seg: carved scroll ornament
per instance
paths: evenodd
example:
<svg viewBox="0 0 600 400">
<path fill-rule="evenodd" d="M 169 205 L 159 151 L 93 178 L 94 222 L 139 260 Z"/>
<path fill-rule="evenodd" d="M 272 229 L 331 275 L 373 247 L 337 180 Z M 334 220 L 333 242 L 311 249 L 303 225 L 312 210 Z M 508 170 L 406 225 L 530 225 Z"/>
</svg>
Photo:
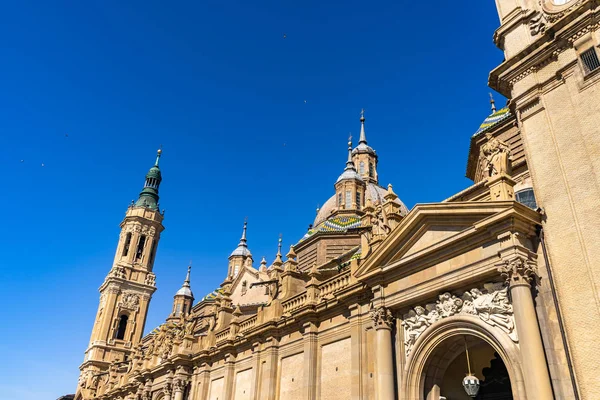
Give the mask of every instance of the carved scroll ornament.
<svg viewBox="0 0 600 400">
<path fill-rule="evenodd" d="M 402 323 L 404 331 L 404 340 L 406 357 L 408 357 L 419 336 L 432 324 L 444 318 L 459 314 L 468 314 L 477 316 L 484 322 L 505 332 L 516 343 L 518 339 L 514 323 L 513 309 L 508 299 L 508 287 L 503 283 L 489 283 L 484 285 L 483 289 L 476 288 L 466 291 L 459 296 L 446 292 L 438 296 L 438 300 L 434 303 L 427 304 L 425 307 L 417 306 L 406 314 Z"/>
</svg>

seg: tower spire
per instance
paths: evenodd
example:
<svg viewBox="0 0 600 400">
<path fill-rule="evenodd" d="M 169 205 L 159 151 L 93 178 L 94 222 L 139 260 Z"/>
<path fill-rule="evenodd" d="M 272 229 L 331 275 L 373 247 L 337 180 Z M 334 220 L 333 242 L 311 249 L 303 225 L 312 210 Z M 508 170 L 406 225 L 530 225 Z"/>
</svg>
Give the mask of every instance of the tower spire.
<svg viewBox="0 0 600 400">
<path fill-rule="evenodd" d="M 361 119 L 360 117 L 361 124 L 361 128 L 359 140 L 359 145 L 362 144 L 366 145 L 367 143 L 366 135 L 365 130 L 365 119 L 364 114 L 365 112 L 364 107 L 361 111 Z"/>
<path fill-rule="evenodd" d="M 490 98 L 490 102 L 491 106 L 492 114 L 497 112 L 496 108 L 495 103 L 492 93 L 489 93 Z"/>
<path fill-rule="evenodd" d="M 191 280 L 190 279 L 192 264 L 191 259 L 190 262 L 188 266 L 187 271 L 186 277 L 182 286 L 178 291 L 175 296 L 182 296 L 193 297 L 190 284 Z"/>
<path fill-rule="evenodd" d="M 345 170 L 352 170 L 356 171 L 354 163 L 352 159 L 352 136 L 350 135 L 348 139 L 348 157 Z"/>
<path fill-rule="evenodd" d="M 244 222 L 243 229 L 242 237 L 241 237 L 240 241 L 240 245 L 246 245 L 247 241 L 246 239 L 247 223 L 247 217 Z"/>
<path fill-rule="evenodd" d="M 154 210 L 158 210 L 159 194 L 159 187 L 162 180 L 162 175 L 158 165 L 162 153 L 162 149 L 157 150 L 157 157 L 154 165 L 151 167 L 146 175 L 145 180 L 144 187 L 140 193 L 138 200 L 135 202 L 135 206 L 140 207 L 145 207 Z"/>
</svg>

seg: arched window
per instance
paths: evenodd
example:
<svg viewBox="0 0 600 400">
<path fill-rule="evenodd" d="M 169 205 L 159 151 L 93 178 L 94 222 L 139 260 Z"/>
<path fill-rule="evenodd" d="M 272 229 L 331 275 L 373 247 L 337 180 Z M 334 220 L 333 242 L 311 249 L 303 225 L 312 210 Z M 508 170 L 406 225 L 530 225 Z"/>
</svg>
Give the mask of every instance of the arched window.
<svg viewBox="0 0 600 400">
<path fill-rule="evenodd" d="M 127 328 L 128 316 L 126 315 L 122 315 L 119 320 L 118 329 L 117 327 L 116 335 L 116 339 L 123 340 L 124 340 L 126 329 Z"/>
<path fill-rule="evenodd" d="M 146 236 L 144 235 L 142 235 L 139 240 L 136 252 L 136 260 L 141 260 L 146 240 Z"/>
<path fill-rule="evenodd" d="M 129 249 L 131 243 L 132 233 L 130 232 L 128 233 L 127 233 L 123 249 L 122 256 L 124 257 L 128 255 Z"/>
<path fill-rule="evenodd" d="M 342 201 L 342 193 L 340 193 L 342 192 L 338 193 L 338 199 L 337 204 L 338 208 L 341 207 Z"/>
<path fill-rule="evenodd" d="M 361 175 L 363 175 L 365 171 L 365 165 L 364 161 L 361 161 L 359 164 L 359 171 Z"/>
<path fill-rule="evenodd" d="M 516 201 L 521 203 L 532 209 L 537 209 L 537 204 L 533 188 L 526 188 L 515 193 Z"/>
<path fill-rule="evenodd" d="M 369 163 L 369 177 L 374 177 L 374 167 L 373 163 Z"/>
<path fill-rule="evenodd" d="M 181 310 L 181 304 L 177 304 L 175 310 L 175 315 L 176 317 L 180 316 Z"/>
<path fill-rule="evenodd" d="M 152 242 L 152 244 L 150 252 L 150 256 L 148 265 L 151 267 L 154 260 L 156 249 L 156 240 L 155 238 Z"/>
</svg>

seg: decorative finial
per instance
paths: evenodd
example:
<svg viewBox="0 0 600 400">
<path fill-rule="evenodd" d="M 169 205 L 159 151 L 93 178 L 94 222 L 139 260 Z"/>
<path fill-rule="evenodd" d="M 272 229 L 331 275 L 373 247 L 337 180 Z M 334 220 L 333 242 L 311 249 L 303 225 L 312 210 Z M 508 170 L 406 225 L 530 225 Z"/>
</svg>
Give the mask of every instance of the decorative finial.
<svg viewBox="0 0 600 400">
<path fill-rule="evenodd" d="M 354 164 L 352 160 L 352 137 L 350 134 L 348 141 L 348 157 L 346 165 L 346 169 L 354 168 Z"/>
<path fill-rule="evenodd" d="M 159 165 L 159 161 L 162 153 L 162 143 L 157 151 L 157 157 L 155 162 L 155 166 L 157 166 Z"/>
<path fill-rule="evenodd" d="M 190 286 L 190 277 L 192 265 L 192 261 L 190 259 L 190 262 L 188 266 L 186 278 L 184 282 L 184 286 Z"/>
<path fill-rule="evenodd" d="M 243 228 L 243 231 L 242 236 L 240 242 L 240 244 L 245 244 L 247 240 L 246 240 L 247 222 L 247 217 L 245 217 Z"/>
<path fill-rule="evenodd" d="M 494 99 L 492 93 L 489 93 L 490 99 L 490 101 L 492 113 L 494 113 L 496 112 L 496 108 Z"/>
<path fill-rule="evenodd" d="M 367 143 L 365 131 L 365 125 L 364 127 L 365 119 L 364 114 L 365 110 L 363 108 L 361 111 L 361 119 L 360 117 L 361 125 L 361 129 L 360 133 L 359 144 L 364 144 L 366 145 Z"/>
<path fill-rule="evenodd" d="M 273 265 L 280 266 L 283 264 L 282 257 L 281 249 L 282 245 L 282 236 L 283 235 L 279 234 L 278 244 L 278 248 L 275 260 L 273 263 Z"/>
</svg>

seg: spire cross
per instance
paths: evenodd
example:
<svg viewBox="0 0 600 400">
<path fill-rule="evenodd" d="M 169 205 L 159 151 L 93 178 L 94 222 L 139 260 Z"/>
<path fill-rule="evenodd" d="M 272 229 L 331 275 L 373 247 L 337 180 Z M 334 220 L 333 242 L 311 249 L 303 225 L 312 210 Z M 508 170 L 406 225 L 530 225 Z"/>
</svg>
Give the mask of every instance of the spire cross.
<svg viewBox="0 0 600 400">
<path fill-rule="evenodd" d="M 365 111 L 363 107 L 361 110 L 361 119 L 364 119 L 364 115 Z"/>
</svg>

